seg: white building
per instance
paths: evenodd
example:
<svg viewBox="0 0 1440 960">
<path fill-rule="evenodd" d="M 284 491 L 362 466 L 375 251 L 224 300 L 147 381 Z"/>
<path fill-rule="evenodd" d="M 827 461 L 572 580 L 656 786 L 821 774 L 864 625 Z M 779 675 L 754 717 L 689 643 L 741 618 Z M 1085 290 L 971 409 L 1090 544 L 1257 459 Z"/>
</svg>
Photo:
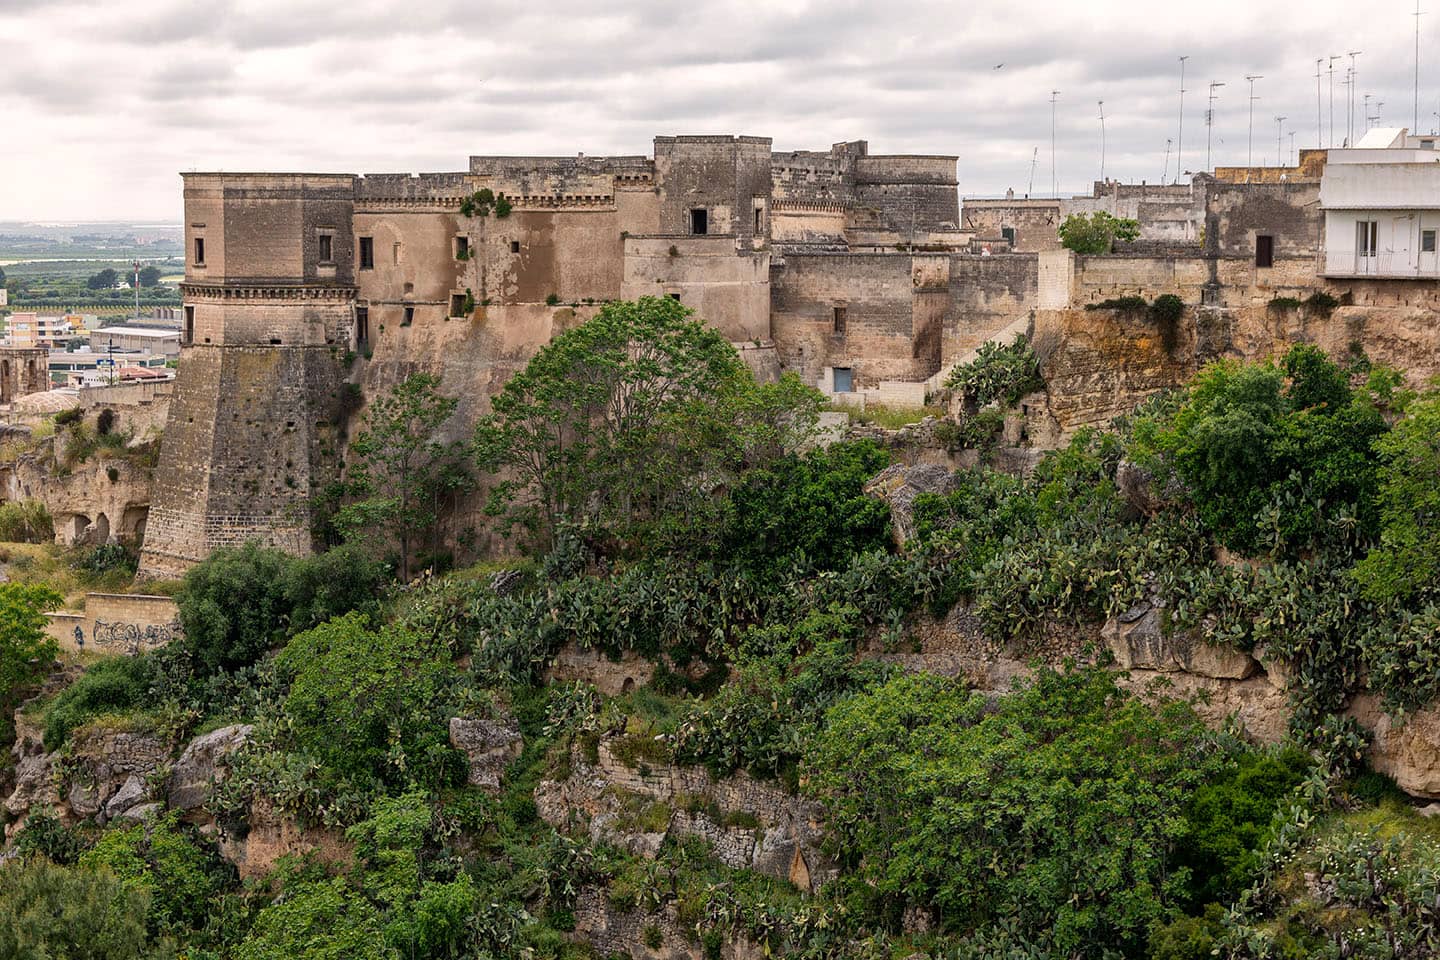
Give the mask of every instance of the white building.
<svg viewBox="0 0 1440 960">
<path fill-rule="evenodd" d="M 1440 229 L 1440 136 L 1410 136 L 1406 128 L 1378 128 L 1368 131 L 1353 149 L 1330 149 L 1321 182 L 1320 199 L 1325 218 L 1323 275 L 1330 277 L 1440 278 L 1440 259 L 1436 259 Z"/>
</svg>

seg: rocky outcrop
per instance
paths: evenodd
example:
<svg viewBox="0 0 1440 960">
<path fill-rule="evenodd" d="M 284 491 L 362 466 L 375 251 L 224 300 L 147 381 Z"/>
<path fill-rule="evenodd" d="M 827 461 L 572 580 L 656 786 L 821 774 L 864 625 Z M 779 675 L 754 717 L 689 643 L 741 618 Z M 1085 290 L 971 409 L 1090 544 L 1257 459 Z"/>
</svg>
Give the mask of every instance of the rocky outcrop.
<svg viewBox="0 0 1440 960">
<path fill-rule="evenodd" d="M 837 875 L 835 864 L 820 850 L 823 833 L 822 811 L 818 804 L 790 794 L 776 784 L 758 781 L 742 772 L 716 781 L 705 768 L 658 764 L 628 766 L 615 756 L 613 738 L 600 741 L 595 762 L 586 761 L 577 746 L 572 752 L 569 777 L 541 782 L 534 795 L 541 818 L 561 829 L 584 829 L 594 841 L 605 840 L 652 859 L 667 836 L 705 838 L 719 861 L 733 868 L 749 869 L 789 881 L 803 890 L 815 890 Z"/>
<path fill-rule="evenodd" d="M 481 719 L 454 717 L 449 719 L 449 741 L 451 746 L 465 754 L 468 761 L 467 784 L 492 791 L 499 789 L 505 767 L 521 754 L 523 747 L 523 738 L 513 717 L 504 715 L 489 719 Z"/>
<path fill-rule="evenodd" d="M 219 839 L 220 854 L 236 867 L 241 881 L 261 878 L 271 872 L 279 859 L 284 856 L 311 854 L 323 863 L 344 864 L 351 860 L 354 851 L 339 833 L 321 828 L 303 826 L 292 816 L 276 810 L 265 800 L 257 800 L 252 804 L 248 818 L 249 827 L 244 835 L 222 835 Z"/>
<path fill-rule="evenodd" d="M 567 644 L 556 655 L 547 668 L 546 679 L 552 682 L 582 681 L 593 685 L 598 692 L 607 696 L 618 696 L 630 693 L 634 689 L 647 685 L 653 677 L 656 668 L 654 663 L 631 650 L 623 650 L 617 659 L 613 659 L 598 647 L 580 648 L 573 644 Z"/>
<path fill-rule="evenodd" d="M 83 728 L 72 737 L 70 771 L 66 777 L 66 800 L 73 816 L 79 819 L 94 817 L 102 822 L 110 816 L 110 803 L 135 780 L 142 785 L 140 792 L 132 795 L 136 803 L 145 799 L 143 785 L 151 780 L 169 759 L 169 747 L 163 740 L 150 734 L 115 731 L 100 727 Z M 116 815 L 124 809 L 115 809 Z"/>
<path fill-rule="evenodd" d="M 1163 672 L 1185 672 L 1203 677 L 1243 680 L 1257 672 L 1259 665 L 1251 656 L 1228 645 L 1206 643 L 1198 631 L 1191 630 L 1166 632 L 1162 621 L 1161 608 L 1149 601 L 1142 602 L 1106 623 L 1100 632 L 1120 669 L 1142 669 Z"/>
<path fill-rule="evenodd" d="M 864 488 L 866 494 L 885 501 L 890 505 L 892 534 L 897 545 L 902 546 L 915 536 L 913 508 L 915 498 L 922 493 L 946 494 L 955 490 L 954 472 L 943 466 L 923 463 L 910 466 L 898 464 L 888 467 L 870 480 Z"/>
<path fill-rule="evenodd" d="M 167 800 L 172 809 L 190 812 L 201 810 L 209 797 L 212 786 L 228 773 L 227 759 L 246 742 L 253 729 L 251 724 L 234 724 L 216 730 L 196 738 L 188 744 L 171 769 Z"/>
</svg>

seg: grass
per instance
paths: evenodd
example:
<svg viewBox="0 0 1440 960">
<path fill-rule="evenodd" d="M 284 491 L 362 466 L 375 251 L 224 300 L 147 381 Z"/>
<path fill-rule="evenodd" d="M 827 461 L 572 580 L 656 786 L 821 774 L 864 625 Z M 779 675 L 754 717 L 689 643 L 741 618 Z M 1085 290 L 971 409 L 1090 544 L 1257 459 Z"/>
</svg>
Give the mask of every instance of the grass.
<svg viewBox="0 0 1440 960">
<path fill-rule="evenodd" d="M 83 553 L 56 544 L 0 543 L 0 563 L 9 579 L 14 582 L 49 586 L 65 597 L 65 609 L 74 611 L 83 610 L 85 594 L 89 592 L 126 592 L 133 582 L 133 574 L 122 570 L 112 570 L 97 574 L 90 573 L 75 565 Z"/>
<path fill-rule="evenodd" d="M 830 409 L 849 413 L 853 422 L 877 426 L 887 429 L 896 429 L 917 423 L 928 416 L 943 417 L 947 411 L 937 406 L 926 406 L 915 408 L 892 407 L 878 404 L 867 404 L 863 409 L 835 406 Z"/>
</svg>

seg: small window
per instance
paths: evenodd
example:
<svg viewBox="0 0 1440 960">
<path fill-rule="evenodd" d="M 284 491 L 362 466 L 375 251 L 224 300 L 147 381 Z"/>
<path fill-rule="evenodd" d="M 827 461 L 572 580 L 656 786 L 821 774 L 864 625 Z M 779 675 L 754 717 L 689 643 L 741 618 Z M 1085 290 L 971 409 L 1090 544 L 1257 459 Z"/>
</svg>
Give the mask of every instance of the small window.
<svg viewBox="0 0 1440 960">
<path fill-rule="evenodd" d="M 853 368 L 834 368 L 833 373 L 834 393 L 849 393 L 854 392 L 853 383 Z"/>
<path fill-rule="evenodd" d="M 409 326 L 413 323 L 414 317 L 414 308 L 409 306 L 404 308 L 404 315 L 402 323 L 402 326 Z"/>
<path fill-rule="evenodd" d="M 185 327 L 184 343 L 188 344 L 192 343 L 194 336 L 195 309 L 192 305 L 184 307 Z"/>
<path fill-rule="evenodd" d="M 394 264 L 399 265 L 401 262 L 401 250 L 402 244 L 397 240 L 393 245 L 393 260 Z"/>
<path fill-rule="evenodd" d="M 1437 229 L 1423 229 L 1421 232 L 1421 252 L 1432 253 L 1436 252 L 1437 246 Z"/>
<path fill-rule="evenodd" d="M 708 232 L 708 211 L 703 208 L 697 208 L 690 211 L 690 231 L 692 235 L 706 235 Z"/>
<path fill-rule="evenodd" d="M 843 306 L 835 306 L 832 311 L 832 332 L 838 336 L 844 336 L 846 332 L 847 319 L 847 308 Z"/>
<path fill-rule="evenodd" d="M 368 308 L 356 308 L 356 339 L 357 343 L 362 344 L 367 343 L 369 338 L 368 333 Z"/>
<path fill-rule="evenodd" d="M 1273 235 L 1256 235 L 1255 266 L 1262 268 L 1268 268 L 1273 266 Z"/>
<path fill-rule="evenodd" d="M 194 264 L 202 267 L 205 263 L 205 239 L 197 236 L 194 240 Z"/>
<path fill-rule="evenodd" d="M 359 268 L 362 270 L 370 270 L 374 269 L 374 243 L 372 237 L 359 237 Z"/>
<path fill-rule="evenodd" d="M 458 294 L 452 294 L 450 300 L 450 317 L 460 317 L 464 316 L 465 300 L 465 296 Z"/>
<path fill-rule="evenodd" d="M 319 260 L 322 263 L 333 263 L 333 234 L 327 233 L 322 233 L 318 235 Z"/>
<path fill-rule="evenodd" d="M 1002 226 L 1001 231 L 1002 239 L 1009 243 L 1012 248 L 1016 245 L 1016 229 L 1012 226 Z"/>
<path fill-rule="evenodd" d="M 510 252 L 513 254 L 518 254 L 520 251 L 520 245 L 519 241 L 510 241 Z"/>
<path fill-rule="evenodd" d="M 459 260 L 467 260 L 470 255 L 468 237 L 464 236 L 457 236 L 454 241 L 455 249 L 455 258 Z"/>
<path fill-rule="evenodd" d="M 1357 242 L 1356 247 L 1359 257 L 1372 258 L 1376 256 L 1378 242 L 1378 221 L 1357 221 Z"/>
<path fill-rule="evenodd" d="M 681 293 L 669 293 L 669 298 L 677 302 L 681 300 Z"/>
<path fill-rule="evenodd" d="M 763 233 L 763 209 L 757 206 L 754 210 L 754 232 L 756 235 Z"/>
</svg>

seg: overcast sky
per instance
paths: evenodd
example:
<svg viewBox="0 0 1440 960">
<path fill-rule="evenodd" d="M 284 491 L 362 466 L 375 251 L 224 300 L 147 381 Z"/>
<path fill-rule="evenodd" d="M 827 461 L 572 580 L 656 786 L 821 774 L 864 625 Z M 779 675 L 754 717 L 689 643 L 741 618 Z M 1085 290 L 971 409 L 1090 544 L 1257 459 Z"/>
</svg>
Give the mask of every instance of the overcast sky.
<svg viewBox="0 0 1440 960">
<path fill-rule="evenodd" d="M 1285 115 L 1282 149 L 1316 144 L 1316 59 L 1359 49 L 1355 128 L 1363 128 L 1362 95 L 1382 101 L 1385 125 L 1411 124 L 1414 1 L 1141 3 L 1136 0 L 976 3 L 845 0 L 729 3 L 669 0 L 327 0 L 131 0 L 124 4 L 63 0 L 0 0 L 0 219 L 180 218 L 180 170 L 392 172 L 463 170 L 469 154 L 648 154 L 654 134 L 740 133 L 773 137 L 776 150 L 822 149 L 839 140 L 868 139 L 873 153 L 956 153 L 961 194 L 1025 193 L 1036 147 L 1035 194 L 1051 191 L 1051 90 L 1058 90 L 1056 179 L 1061 193 L 1085 191 L 1101 171 L 1099 100 L 1104 100 L 1107 175 L 1155 182 L 1165 169 L 1166 141 L 1179 137 L 1179 56 L 1187 55 L 1182 170 L 1204 168 L 1208 83 L 1222 80 L 1213 133 L 1213 163 L 1244 164 L 1247 150 L 1247 73 L 1255 74 L 1254 162 L 1276 162 L 1276 115 Z M 1432 129 L 1440 99 L 1440 15 L 1422 17 L 1420 128 Z M 1346 56 L 1334 63 L 1336 145 L 1347 126 Z M 1329 75 L 1325 74 L 1323 108 L 1328 137 Z"/>
</svg>

